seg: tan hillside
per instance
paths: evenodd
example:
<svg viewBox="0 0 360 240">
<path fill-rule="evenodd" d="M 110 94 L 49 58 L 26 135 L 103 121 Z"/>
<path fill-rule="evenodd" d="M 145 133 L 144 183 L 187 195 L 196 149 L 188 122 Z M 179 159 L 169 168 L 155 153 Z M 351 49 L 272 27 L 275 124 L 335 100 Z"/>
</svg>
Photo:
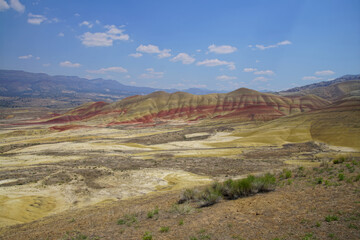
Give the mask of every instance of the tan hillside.
<svg viewBox="0 0 360 240">
<path fill-rule="evenodd" d="M 143 123 L 149 123 L 158 120 L 168 120 L 172 119 L 193 120 L 215 118 L 226 118 L 235 117 L 239 120 L 269 120 L 296 113 L 323 108 L 329 104 L 329 102 L 319 97 L 312 95 L 297 97 L 284 97 L 271 94 L 262 93 L 252 90 L 244 88 L 225 94 L 195 95 L 183 92 L 177 92 L 172 94 L 161 91 L 155 92 L 148 95 L 136 95 L 111 104 L 101 102 L 85 104 L 60 116 L 51 119 L 46 122 L 51 123 L 63 123 L 83 120 L 100 121 L 106 124 Z"/>
</svg>

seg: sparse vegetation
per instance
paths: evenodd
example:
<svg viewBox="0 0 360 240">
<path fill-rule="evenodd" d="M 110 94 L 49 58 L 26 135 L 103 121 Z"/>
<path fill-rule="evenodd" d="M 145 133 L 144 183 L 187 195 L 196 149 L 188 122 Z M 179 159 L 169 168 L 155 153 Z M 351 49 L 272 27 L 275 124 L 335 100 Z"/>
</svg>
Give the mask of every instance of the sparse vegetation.
<svg viewBox="0 0 360 240">
<path fill-rule="evenodd" d="M 194 212 L 194 208 L 189 204 L 187 203 L 183 203 L 185 204 L 174 204 L 171 209 L 171 213 L 172 212 L 182 215 L 187 214 Z"/>
<path fill-rule="evenodd" d="M 159 211 L 158 207 L 156 205 L 155 209 L 152 210 L 147 213 L 147 218 L 152 218 L 155 216 L 153 215 L 158 215 Z"/>
<path fill-rule="evenodd" d="M 145 232 L 142 239 L 145 240 L 152 240 L 153 238 L 151 232 Z"/>
<path fill-rule="evenodd" d="M 128 214 L 123 217 L 123 218 L 118 220 L 117 223 L 118 225 L 122 225 L 127 224 L 125 225 L 130 226 L 138 221 L 137 218 L 136 214 Z"/>
<path fill-rule="evenodd" d="M 283 170 L 279 177 L 281 179 L 288 179 L 292 177 L 292 171 L 288 169 L 283 169 Z"/>
<path fill-rule="evenodd" d="M 72 232 L 68 232 L 60 239 L 65 240 L 99 240 L 100 238 L 96 236 L 92 236 L 90 237 L 81 233 L 82 232 L 74 231 Z"/>
<path fill-rule="evenodd" d="M 160 232 L 164 233 L 169 231 L 170 228 L 167 226 L 163 226 L 165 227 L 160 227 Z"/>
<path fill-rule="evenodd" d="M 337 221 L 340 219 L 335 215 L 329 215 L 325 217 L 325 221 L 328 222 Z"/>
<path fill-rule="evenodd" d="M 339 173 L 341 174 L 338 174 L 338 179 L 339 181 L 343 181 L 345 179 L 345 175 L 343 173 Z"/>
<path fill-rule="evenodd" d="M 273 190 L 275 186 L 276 179 L 274 175 L 268 173 L 265 176 L 257 177 L 250 175 L 246 178 L 237 180 L 230 179 L 222 183 L 216 182 L 210 186 L 207 187 L 201 191 L 199 190 L 192 190 L 186 189 L 178 202 L 180 203 L 189 202 L 198 202 L 199 207 L 203 207 L 212 205 L 219 201 L 222 198 L 231 200 L 246 196 L 260 192 L 265 192 Z"/>
</svg>

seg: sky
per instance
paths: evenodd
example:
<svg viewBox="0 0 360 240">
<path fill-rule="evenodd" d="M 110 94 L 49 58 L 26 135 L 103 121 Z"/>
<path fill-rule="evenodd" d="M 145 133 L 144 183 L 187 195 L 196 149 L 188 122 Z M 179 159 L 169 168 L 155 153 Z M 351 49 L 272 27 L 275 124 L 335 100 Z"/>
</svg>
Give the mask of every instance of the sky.
<svg viewBox="0 0 360 240">
<path fill-rule="evenodd" d="M 278 91 L 322 81 L 326 81 L 348 74 L 360 74 L 360 1 L 356 0 L 228 0 L 123 0 L 119 1 L 105 0 L 86 1 L 82 0 L 0 0 L 0 69 L 19 70 L 56 75 L 78 76 L 90 79 L 96 78 L 113 79 L 125 85 L 183 89 L 192 88 L 205 88 L 215 90 L 230 91 L 243 87 L 259 90 Z"/>
</svg>

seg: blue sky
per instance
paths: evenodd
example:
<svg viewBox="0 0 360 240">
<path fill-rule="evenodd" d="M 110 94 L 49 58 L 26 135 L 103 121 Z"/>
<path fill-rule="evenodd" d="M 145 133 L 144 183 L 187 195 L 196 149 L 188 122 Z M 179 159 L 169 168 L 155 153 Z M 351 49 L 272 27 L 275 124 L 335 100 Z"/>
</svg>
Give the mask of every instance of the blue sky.
<svg viewBox="0 0 360 240">
<path fill-rule="evenodd" d="M 360 0 L 308 0 L 273 0 L 223 1 L 199 0 L 152 0 L 93 1 L 77 0 L 0 0 L 0 69 L 12 69 L 47 73 L 53 75 L 69 75 L 90 78 L 98 78 L 113 79 L 127 85 L 182 89 L 196 87 L 218 90 L 232 90 L 243 87 L 259 90 L 280 90 L 335 78 L 347 74 L 360 74 Z"/>
</svg>

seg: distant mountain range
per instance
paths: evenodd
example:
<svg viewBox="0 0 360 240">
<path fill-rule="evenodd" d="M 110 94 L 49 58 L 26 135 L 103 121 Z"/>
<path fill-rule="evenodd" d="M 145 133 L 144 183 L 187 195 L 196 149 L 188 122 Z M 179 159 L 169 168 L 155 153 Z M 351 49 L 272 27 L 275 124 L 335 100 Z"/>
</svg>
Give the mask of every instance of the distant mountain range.
<svg viewBox="0 0 360 240">
<path fill-rule="evenodd" d="M 329 81 L 324 81 L 312 84 L 294 88 L 284 91 L 278 93 L 283 96 L 302 95 L 313 94 L 328 100 L 333 101 L 339 100 L 345 97 L 360 96 L 360 75 L 346 75 L 339 78 Z"/>
<path fill-rule="evenodd" d="M 0 106 L 7 107 L 37 106 L 52 107 L 72 107 L 90 101 L 104 101 L 111 102 L 134 95 L 139 95 L 148 94 L 160 90 L 168 92 L 175 92 L 180 90 L 174 89 L 161 89 L 146 87 L 127 86 L 114 80 L 107 80 L 99 78 L 91 80 L 74 76 L 52 76 L 42 73 L 32 73 L 23 71 L 11 70 L 0 70 L 0 102 Z M 195 88 L 191 88 L 182 91 L 194 94 L 202 95 L 217 92 L 211 90 Z M 51 99 L 51 101 L 46 101 L 46 99 Z"/>
<path fill-rule="evenodd" d="M 23 71 L 11 70 L 0 70 L 0 107 L 29 107 L 33 106 L 63 108 L 74 107 L 87 102 L 95 102 L 99 101 L 112 102 L 134 95 L 145 95 L 157 91 L 163 91 L 169 93 L 180 91 L 176 89 L 160 89 L 145 87 L 128 86 L 120 83 L 114 80 L 107 80 L 99 78 L 91 80 L 74 76 L 52 76 L 42 73 L 32 73 Z M 338 100 L 346 96 L 360 95 L 360 75 L 347 75 L 331 81 L 321 82 L 274 93 L 283 96 L 304 96 L 309 94 L 313 94 L 330 101 Z M 226 93 L 223 91 L 217 91 L 205 89 L 193 88 L 182 90 L 182 92 L 198 95 L 204 95 L 214 93 Z"/>
</svg>

